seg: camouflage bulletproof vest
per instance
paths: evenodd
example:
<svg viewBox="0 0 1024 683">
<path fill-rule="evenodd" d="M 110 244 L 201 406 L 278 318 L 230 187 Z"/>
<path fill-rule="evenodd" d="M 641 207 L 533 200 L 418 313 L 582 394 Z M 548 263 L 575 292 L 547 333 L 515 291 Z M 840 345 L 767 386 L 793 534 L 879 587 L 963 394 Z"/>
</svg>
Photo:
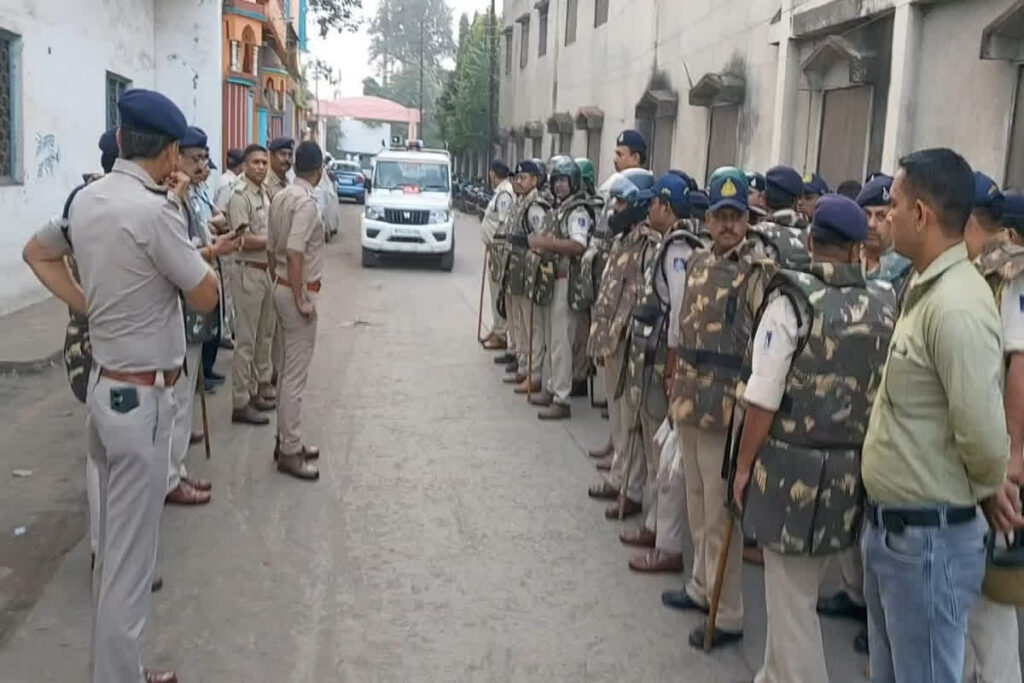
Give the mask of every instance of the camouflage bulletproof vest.
<svg viewBox="0 0 1024 683">
<path fill-rule="evenodd" d="M 527 220 L 527 210 L 538 198 L 539 193 L 535 190 L 528 195 L 521 197 L 509 213 L 506 223 L 506 241 L 509 248 L 509 252 L 505 272 L 505 292 L 515 296 L 523 296 L 526 292 L 526 258 L 529 251 L 527 239 L 530 230 Z"/>
<path fill-rule="evenodd" d="M 85 403 L 88 391 L 88 382 L 92 364 L 92 351 L 90 338 L 88 318 L 69 310 L 69 320 L 67 324 L 64 345 L 64 363 L 70 386 L 74 395 L 80 402 Z M 73 257 L 69 256 L 68 263 L 73 278 L 76 283 L 81 282 L 76 263 Z"/>
<path fill-rule="evenodd" d="M 538 306 L 549 306 L 553 296 L 555 281 L 559 274 L 566 276 L 568 272 L 558 272 L 564 267 L 571 267 L 563 261 L 577 261 L 577 259 L 568 259 L 558 254 L 542 253 L 531 251 L 527 254 L 526 269 L 526 288 L 528 297 Z M 567 239 L 569 234 L 567 223 L 569 215 L 580 206 L 586 206 L 585 196 L 576 195 L 566 199 L 561 205 L 547 212 L 544 223 L 537 234 L 552 236 L 559 239 Z"/>
<path fill-rule="evenodd" d="M 640 237 L 638 230 L 634 228 L 618 236 L 613 242 L 598 294 L 592 309 L 591 331 L 588 346 L 588 356 L 595 358 L 608 358 L 616 353 L 624 339 L 638 295 L 642 276 L 641 270 L 646 241 Z"/>
<path fill-rule="evenodd" d="M 861 522 L 863 489 L 860 472 L 861 449 L 897 315 L 896 295 L 889 284 L 865 280 L 858 264 L 812 264 L 807 272 L 781 271 L 770 281 L 768 291 L 777 289 L 791 300 L 797 313 L 811 311 L 807 334 L 794 354 L 781 405 L 775 416 L 768 442 L 759 450 L 743 512 L 744 532 L 761 544 L 781 554 L 825 555 L 839 552 L 856 542 Z"/>
<path fill-rule="evenodd" d="M 701 251 L 692 256 L 688 265 L 686 289 L 680 312 L 679 329 L 678 367 L 672 392 L 670 409 L 674 422 L 710 431 L 725 431 L 730 423 L 736 398 L 737 385 L 749 371 L 745 366 L 745 353 L 752 332 L 755 312 L 760 303 L 760 287 L 775 270 L 775 264 L 765 256 L 758 241 L 748 240 L 737 250 L 726 257 L 717 257 L 710 251 Z"/>
<path fill-rule="evenodd" d="M 751 226 L 748 230 L 748 236 L 761 241 L 767 255 L 783 268 L 795 270 L 805 270 L 811 263 L 811 257 L 807 245 L 807 231 L 797 234 L 793 227 L 770 221 L 770 216 L 768 221 Z"/>
<path fill-rule="evenodd" d="M 597 240 L 592 231 L 592 237 L 583 256 L 577 259 L 571 259 L 569 266 L 569 302 L 570 310 L 579 313 L 589 311 L 595 299 L 600 283 L 600 272 L 595 273 L 596 268 L 603 268 L 606 261 L 606 250 L 604 258 L 600 258 L 600 244 L 597 248 L 593 248 L 593 242 Z M 586 208 L 595 226 L 605 202 L 599 197 L 590 197 L 583 195 L 580 203 Z"/>
<path fill-rule="evenodd" d="M 497 224 L 489 250 L 488 260 L 489 276 L 492 283 L 499 283 L 507 265 L 509 248 L 506 239 L 506 222 L 499 221 L 496 215 L 497 211 L 495 207 L 498 196 L 501 192 L 510 192 L 511 187 L 504 181 L 497 189 L 486 210 L 485 220 L 492 220 Z M 510 216 L 515 206 L 516 202 L 513 197 L 513 206 L 509 210 L 506 219 Z"/>
<path fill-rule="evenodd" d="M 976 261 L 976 266 L 992 290 L 998 306 L 1002 299 L 1003 291 L 1008 284 L 1024 273 L 1024 247 L 1015 244 L 1007 239 L 997 239 L 988 243 L 982 253 Z"/>
<path fill-rule="evenodd" d="M 677 241 L 686 242 L 695 252 L 704 249 L 704 244 L 691 230 L 692 226 L 689 221 L 681 221 L 677 229 L 662 238 L 652 231 L 646 234 L 647 248 L 642 260 L 644 266 L 642 292 L 632 314 L 626 365 L 627 401 L 631 410 L 643 409 L 652 421 L 660 423 L 668 413 L 668 400 L 664 385 L 665 369 L 667 358 L 667 336 L 670 308 L 668 280 L 664 273 L 666 254 L 670 246 Z"/>
</svg>

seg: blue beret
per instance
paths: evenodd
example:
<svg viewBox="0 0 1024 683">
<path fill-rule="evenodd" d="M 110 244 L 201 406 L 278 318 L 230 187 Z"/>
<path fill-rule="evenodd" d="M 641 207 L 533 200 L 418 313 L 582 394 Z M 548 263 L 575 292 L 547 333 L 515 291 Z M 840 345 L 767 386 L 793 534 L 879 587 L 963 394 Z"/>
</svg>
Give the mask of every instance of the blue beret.
<svg viewBox="0 0 1024 683">
<path fill-rule="evenodd" d="M 179 145 L 182 148 L 200 147 L 205 148 L 207 145 L 207 134 L 201 129 L 194 126 L 189 126 L 186 133 L 181 139 Z"/>
<path fill-rule="evenodd" d="M 974 208 L 997 208 L 1003 201 L 1003 195 L 1000 190 L 998 184 L 990 177 L 979 171 L 975 171 Z"/>
<path fill-rule="evenodd" d="M 624 146 L 628 148 L 633 152 L 646 152 L 648 148 L 647 142 L 643 134 L 636 130 L 628 129 L 619 134 L 616 142 L 616 146 Z"/>
<path fill-rule="evenodd" d="M 243 150 L 236 148 L 232 148 L 227 151 L 226 160 L 227 158 L 227 165 L 230 167 L 236 166 L 244 162 Z"/>
<path fill-rule="evenodd" d="M 746 175 L 749 189 L 764 192 L 766 188 L 766 180 L 764 175 L 756 172 L 748 172 Z"/>
<path fill-rule="evenodd" d="M 882 176 L 887 175 L 879 171 L 873 171 L 868 173 L 864 182 L 865 185 L 869 183 L 877 178 Z"/>
<path fill-rule="evenodd" d="M 882 174 L 876 174 L 862 189 L 856 199 L 857 204 L 862 207 L 877 206 L 885 206 L 891 203 L 891 189 L 893 181 L 892 177 Z"/>
<path fill-rule="evenodd" d="M 766 189 L 772 188 L 794 199 L 803 195 L 803 182 L 801 177 L 797 171 L 791 167 L 779 165 L 769 169 L 765 175 L 766 181 Z"/>
<path fill-rule="evenodd" d="M 699 214 L 707 211 L 710 204 L 708 193 L 704 190 L 699 189 L 695 190 L 691 190 L 689 197 L 690 204 L 693 212 Z"/>
<path fill-rule="evenodd" d="M 677 216 L 682 217 L 688 217 L 690 212 L 689 199 L 689 186 L 686 180 L 677 174 L 670 172 L 661 177 L 652 188 L 653 195 L 668 202 Z"/>
<path fill-rule="evenodd" d="M 208 157 L 207 161 L 208 165 L 209 170 L 217 170 L 217 167 L 212 157 Z"/>
<path fill-rule="evenodd" d="M 811 234 L 814 241 L 830 243 L 855 243 L 863 241 L 868 236 L 868 227 L 867 218 L 862 208 L 853 200 L 840 194 L 824 194 L 818 201 L 812 223 Z"/>
<path fill-rule="evenodd" d="M 285 149 L 294 149 L 295 142 L 293 138 L 285 136 L 272 139 L 268 146 L 268 151 L 273 152 Z"/>
<path fill-rule="evenodd" d="M 728 175 L 723 175 L 712 182 L 708 189 L 709 205 L 709 211 L 716 211 L 723 208 L 733 208 L 740 211 L 747 211 L 749 207 L 748 198 L 748 190 L 745 184 Z"/>
<path fill-rule="evenodd" d="M 806 174 L 803 178 L 803 194 L 808 195 L 808 194 L 823 195 L 830 193 L 831 190 L 823 178 L 816 172 L 811 174 Z"/>
<path fill-rule="evenodd" d="M 119 153 L 119 148 L 116 135 L 116 128 L 113 128 L 103 133 L 99 139 L 99 150 L 105 155 L 117 156 Z"/>
<path fill-rule="evenodd" d="M 535 160 L 528 159 L 518 162 L 516 169 L 516 175 L 523 174 L 531 174 L 541 178 L 543 174 L 539 165 Z"/>
<path fill-rule="evenodd" d="M 1020 232 L 1024 232 L 1024 195 L 1015 190 L 1010 190 L 1004 193 L 1004 199 L 1002 207 L 1002 222 L 1004 226 L 1016 229 Z"/>
<path fill-rule="evenodd" d="M 490 168 L 493 171 L 497 174 L 503 176 L 509 176 L 510 170 L 506 163 L 501 160 L 497 159 L 492 162 Z"/>
<path fill-rule="evenodd" d="M 140 132 L 162 134 L 179 141 L 186 133 L 188 128 L 185 116 L 177 106 L 165 96 L 157 92 L 143 89 L 131 89 L 122 94 L 118 102 L 121 125 L 128 129 Z"/>
<path fill-rule="evenodd" d="M 676 175 L 685 181 L 689 190 L 693 191 L 699 189 L 699 186 L 694 178 L 685 172 L 677 169 L 670 169 L 668 173 Z"/>
</svg>

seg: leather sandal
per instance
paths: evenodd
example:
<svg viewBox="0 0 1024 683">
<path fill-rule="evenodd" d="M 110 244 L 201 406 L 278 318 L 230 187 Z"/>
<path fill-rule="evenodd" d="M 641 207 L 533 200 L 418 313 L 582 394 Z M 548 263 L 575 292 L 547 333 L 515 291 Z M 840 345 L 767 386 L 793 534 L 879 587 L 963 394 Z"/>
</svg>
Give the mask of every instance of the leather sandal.
<svg viewBox="0 0 1024 683">
<path fill-rule="evenodd" d="M 614 452 L 614 445 L 610 440 L 605 446 L 597 449 L 588 450 L 588 456 L 595 459 L 603 459 L 611 456 Z"/>
<path fill-rule="evenodd" d="M 542 387 L 540 382 L 530 382 L 525 379 L 514 388 L 514 393 L 520 395 L 530 394 L 540 392 Z"/>
<path fill-rule="evenodd" d="M 189 476 L 190 477 L 183 477 L 181 480 L 197 491 L 208 492 L 212 490 L 212 482 L 205 480 Z"/>
<path fill-rule="evenodd" d="M 683 571 L 682 554 L 674 555 L 655 549 L 636 556 L 630 559 L 628 565 L 631 570 L 643 573 L 677 573 Z"/>
<path fill-rule="evenodd" d="M 284 454 L 279 454 L 276 465 L 277 471 L 303 480 L 314 481 L 319 479 L 319 469 L 313 464 L 308 461 L 301 452 L 299 453 L 290 455 Z"/>
<path fill-rule="evenodd" d="M 648 529 L 644 526 L 624 530 L 619 536 L 620 542 L 626 545 L 637 547 L 654 548 L 656 540 L 656 533 Z"/>
<path fill-rule="evenodd" d="M 190 435 L 190 445 L 194 445 L 202 442 L 205 440 L 205 436 L 204 432 L 200 431 L 193 431 Z"/>
<path fill-rule="evenodd" d="M 621 519 L 625 520 L 642 512 L 642 504 L 627 498 L 622 506 L 622 512 Z M 605 513 L 606 519 L 612 520 L 616 520 L 620 519 L 620 505 L 618 502 L 606 508 Z"/>
<path fill-rule="evenodd" d="M 503 350 L 507 348 L 507 343 L 505 339 L 494 334 L 491 334 L 483 343 L 483 348 L 487 350 Z"/>
<path fill-rule="evenodd" d="M 178 683 L 178 679 L 174 671 L 154 671 L 146 669 L 145 668 L 144 673 L 146 683 Z"/>
<path fill-rule="evenodd" d="M 211 499 L 211 494 L 207 491 L 200 491 L 192 487 L 186 482 L 182 480 L 177 487 L 165 495 L 165 503 L 170 504 L 184 506 L 195 506 L 208 504 Z"/>
<path fill-rule="evenodd" d="M 740 641 L 743 637 L 743 631 L 727 631 L 716 627 L 713 632 L 711 646 L 712 651 L 723 646 Z M 689 636 L 688 641 L 691 646 L 698 649 L 703 649 L 706 631 L 706 625 L 702 624 L 694 629 Z"/>
<path fill-rule="evenodd" d="M 618 488 L 614 487 L 605 480 L 588 488 L 588 497 L 601 500 L 617 500 L 619 496 L 620 492 Z"/>
<path fill-rule="evenodd" d="M 526 380 L 526 376 L 518 374 L 506 374 L 502 379 L 503 383 L 508 384 L 513 384 L 518 385 L 523 384 Z"/>
<path fill-rule="evenodd" d="M 613 458 L 609 457 L 602 460 L 596 462 L 595 467 L 598 471 L 605 472 L 610 471 Z"/>
<path fill-rule="evenodd" d="M 538 419 L 545 421 L 562 420 L 571 418 L 571 406 L 553 402 L 538 413 Z"/>
<path fill-rule="evenodd" d="M 545 390 L 531 395 L 528 399 L 528 403 L 535 406 L 546 407 L 552 405 L 554 398 L 552 394 Z"/>
</svg>

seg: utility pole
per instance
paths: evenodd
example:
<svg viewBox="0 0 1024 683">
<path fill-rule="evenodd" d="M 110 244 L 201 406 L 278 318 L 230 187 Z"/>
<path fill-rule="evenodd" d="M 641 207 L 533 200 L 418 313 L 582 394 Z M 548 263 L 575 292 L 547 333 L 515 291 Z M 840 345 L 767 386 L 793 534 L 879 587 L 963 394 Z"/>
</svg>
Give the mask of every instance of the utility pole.
<svg viewBox="0 0 1024 683">
<path fill-rule="evenodd" d="M 420 124 L 419 139 L 423 139 L 424 135 L 423 133 L 425 121 L 424 120 L 424 26 L 426 14 L 426 4 L 424 1 L 423 8 L 423 12 L 421 16 L 420 26 L 419 67 L 420 65 L 419 84 L 419 112 Z"/>
<path fill-rule="evenodd" d="M 489 92 L 488 115 L 487 148 L 488 169 L 494 160 L 495 132 L 495 89 L 497 58 L 496 44 L 497 38 L 497 32 L 495 6 L 495 0 L 491 0 L 488 27 L 489 73 Z"/>
</svg>

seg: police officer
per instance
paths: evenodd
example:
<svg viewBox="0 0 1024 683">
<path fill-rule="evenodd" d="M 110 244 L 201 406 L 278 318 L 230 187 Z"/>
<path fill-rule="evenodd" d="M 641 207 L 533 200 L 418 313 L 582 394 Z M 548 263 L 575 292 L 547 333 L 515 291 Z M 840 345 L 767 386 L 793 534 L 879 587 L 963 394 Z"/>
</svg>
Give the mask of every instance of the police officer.
<svg viewBox="0 0 1024 683">
<path fill-rule="evenodd" d="M 484 349 L 491 350 L 510 349 L 508 327 L 505 315 L 501 311 L 508 313 L 506 304 L 499 311 L 500 279 L 505 256 L 504 233 L 504 222 L 515 200 L 515 194 L 510 177 L 510 170 L 503 160 L 494 160 L 487 176 L 494 192 L 484 212 L 481 235 L 488 254 L 489 272 L 489 290 L 491 303 L 492 329 L 483 343 Z M 512 360 L 515 354 L 511 351 L 498 357 L 506 364 Z"/>
<path fill-rule="evenodd" d="M 755 224 L 768 214 L 768 206 L 765 194 L 766 190 L 766 180 L 763 174 L 756 172 L 747 172 L 746 175 L 748 187 L 749 199 L 748 197 L 750 219 L 753 224 Z"/>
<path fill-rule="evenodd" d="M 517 356 L 517 371 L 510 378 L 507 373 L 504 382 L 515 384 L 514 393 L 525 394 L 540 391 L 544 357 L 545 315 L 536 311 L 527 294 L 527 254 L 529 250 L 528 235 L 539 230 L 544 223 L 549 206 L 545 197 L 539 190 L 543 173 L 540 163 L 535 160 L 524 160 L 517 165 L 515 183 L 518 199 L 506 221 L 506 239 L 509 245 L 509 255 L 505 275 L 505 290 L 509 298 L 515 329 Z"/>
<path fill-rule="evenodd" d="M 646 470 L 639 417 L 626 401 L 624 383 L 628 344 L 627 334 L 643 282 L 643 256 L 646 244 L 638 229 L 647 218 L 654 182 L 654 176 L 646 169 L 634 168 L 623 172 L 613 181 L 609 190 L 612 212 L 608 219 L 608 229 L 616 235 L 593 310 L 588 353 L 605 371 L 614 451 L 609 471 L 602 481 L 588 489 L 589 497 L 600 500 L 619 500 L 604 511 L 607 519 L 628 518 L 641 512 L 646 480 Z"/>
<path fill-rule="evenodd" d="M 268 145 L 270 170 L 266 180 L 266 191 L 271 200 L 289 184 L 288 173 L 292 168 L 295 143 L 294 138 L 283 136 L 272 139 Z"/>
<path fill-rule="evenodd" d="M 685 480 L 687 515 L 695 548 L 693 573 L 684 590 L 664 592 L 662 600 L 668 607 L 707 612 L 722 548 L 728 543 L 728 557 L 713 643 L 717 647 L 743 638 L 742 534 L 729 534 L 728 487 L 722 476 L 722 463 L 747 346 L 760 303 L 764 280 L 771 268 L 760 241 L 748 238 L 748 199 L 746 183 L 731 173 L 718 174 L 708 189 L 707 225 L 713 240 L 710 250 L 695 253 L 689 260 L 686 287 L 679 320 L 678 363 L 671 399 L 671 413 L 676 430 Z M 706 628 L 703 624 L 691 633 L 689 641 L 693 647 L 702 647 Z"/>
<path fill-rule="evenodd" d="M 870 235 L 863 245 L 863 264 L 867 277 L 880 279 L 893 285 L 898 300 L 900 300 L 912 273 L 912 264 L 909 259 L 895 251 L 892 238 L 892 227 L 887 218 L 891 203 L 890 196 L 893 178 L 878 172 L 865 185 L 856 199 L 867 215 Z"/>
<path fill-rule="evenodd" d="M 678 319 L 685 289 L 686 264 L 693 252 L 705 247 L 694 231 L 690 216 L 688 183 L 682 175 L 670 172 L 660 178 L 654 187 L 648 220 L 639 229 L 645 242 L 643 286 L 640 300 L 633 313 L 629 350 L 627 404 L 639 410 L 647 474 L 647 489 L 645 493 L 646 519 L 642 526 L 623 532 L 619 538 L 624 544 L 652 549 L 629 560 L 630 569 L 642 572 L 678 572 L 683 570 L 682 553 L 684 514 L 684 495 L 681 467 L 672 472 L 676 453 L 656 447 L 656 434 L 660 427 L 667 432 L 667 388 L 674 374 L 678 341 Z"/>
<path fill-rule="evenodd" d="M 232 270 L 232 286 L 235 308 L 236 330 L 235 349 L 232 361 L 232 422 L 265 426 L 270 419 L 261 413 L 276 408 L 276 395 L 271 381 L 273 372 L 271 358 L 272 340 L 276 325 L 271 281 L 268 276 L 266 243 L 270 201 L 265 188 L 268 163 L 267 149 L 255 144 L 245 148 L 243 165 L 244 172 L 229 202 L 228 217 L 231 230 L 242 234 L 242 245 Z"/>
<path fill-rule="evenodd" d="M 272 255 L 275 281 L 274 296 L 281 334 L 282 353 L 278 384 L 278 439 L 274 455 L 278 471 L 301 479 L 314 480 L 319 479 L 319 469 L 309 461 L 319 457 L 318 449 L 304 445 L 301 436 L 302 400 L 315 343 L 318 315 L 316 306 L 320 296 L 324 253 L 324 232 L 316 195 L 316 187 L 323 172 L 323 153 L 315 142 L 303 141 L 295 152 L 296 182 L 279 192 L 272 202 L 267 248 Z"/>
<path fill-rule="evenodd" d="M 804 184 L 798 173 L 789 166 L 775 166 L 766 173 L 765 197 L 769 213 L 753 227 L 752 235 L 761 240 L 768 254 L 783 267 L 801 269 L 810 264 L 810 256 L 806 247 L 807 241 L 807 218 L 795 208 L 802 199 Z"/>
<path fill-rule="evenodd" d="M 591 253 L 592 240 L 588 239 L 588 248 L 583 257 L 573 263 L 570 272 L 570 308 L 577 316 L 576 333 L 573 343 L 573 379 L 571 397 L 587 397 L 588 389 L 587 382 L 591 374 L 591 364 L 586 352 L 591 320 L 590 311 L 597 288 L 593 286 L 594 276 L 592 259 L 588 268 L 583 265 L 588 251 Z M 604 202 L 596 193 L 596 172 L 593 164 L 589 159 L 581 157 L 574 160 L 581 171 L 582 181 L 582 194 L 595 225 L 603 212 Z"/>
<path fill-rule="evenodd" d="M 827 183 L 821 175 L 817 173 L 808 173 L 802 177 L 803 187 L 802 195 L 798 203 L 798 209 L 801 213 L 806 221 L 810 221 L 814 213 L 818 199 L 822 196 L 831 192 Z"/>
<path fill-rule="evenodd" d="M 586 195 L 582 193 L 582 172 L 574 160 L 565 155 L 552 159 L 548 182 L 552 198 L 552 210 L 548 212 L 541 229 L 527 236 L 532 254 L 537 255 L 539 262 L 532 294 L 536 297 L 546 288 L 550 288 L 549 303 L 541 309 L 545 317 L 544 363 L 546 382 L 543 390 L 529 399 L 531 404 L 545 408 L 537 414 L 540 420 L 568 419 L 571 415 L 570 400 L 573 376 L 573 343 L 576 333 L 577 315 L 570 305 L 569 271 L 586 250 L 594 222 Z"/>
<path fill-rule="evenodd" d="M 765 657 L 755 683 L 781 683 L 828 680 L 815 600 L 827 558 L 857 543 L 862 516 L 859 455 L 896 317 L 896 298 L 889 283 L 865 280 L 859 264 L 860 245 L 869 233 L 863 210 L 848 197 L 828 193 L 818 200 L 810 237 L 814 263 L 804 272 L 781 270 L 766 287 L 766 305 L 757 324 L 751 348 L 751 374 L 742 395 L 746 409 L 733 486 L 734 500 L 743 507 L 743 531 L 763 546 L 768 623 Z"/>
<path fill-rule="evenodd" d="M 1024 279 L 1024 247 L 1014 244 L 1004 224 L 1007 200 L 992 178 L 976 170 L 974 207 L 964 235 L 969 257 L 973 260 L 993 290 L 1001 315 L 1004 353 L 1006 357 L 1005 400 L 1007 430 L 1010 437 L 1010 459 L 1007 471 L 1008 477 L 1018 484 L 1024 484 L 1024 340 Z M 973 607 L 968 624 L 965 665 L 965 680 L 983 683 L 1021 683 L 1021 670 L 1018 643 L 1018 626 L 1015 607 L 991 601 L 983 592 Z"/>
<path fill-rule="evenodd" d="M 137 683 L 141 681 L 177 681 L 172 673 L 142 672 L 139 640 L 151 607 L 150 586 L 154 570 L 159 522 L 165 494 L 175 408 L 175 388 L 185 356 L 184 325 L 179 298 L 181 291 L 192 309 L 212 312 L 218 301 L 217 277 L 186 238 L 184 203 L 189 179 L 173 174 L 180 139 L 188 132 L 183 113 L 165 96 L 137 88 L 126 92 L 117 103 L 122 123 L 118 133 L 121 158 L 115 162 L 112 172 L 81 190 L 70 204 L 66 235 L 60 220 L 49 220 L 26 245 L 23 256 L 43 284 L 80 315 L 88 311 L 93 357 L 87 402 L 90 455 L 98 468 L 100 484 L 100 536 L 94 580 L 95 614 L 91 668 L 92 683 Z M 73 247 L 83 287 L 76 286 L 63 260 Z"/>
</svg>

